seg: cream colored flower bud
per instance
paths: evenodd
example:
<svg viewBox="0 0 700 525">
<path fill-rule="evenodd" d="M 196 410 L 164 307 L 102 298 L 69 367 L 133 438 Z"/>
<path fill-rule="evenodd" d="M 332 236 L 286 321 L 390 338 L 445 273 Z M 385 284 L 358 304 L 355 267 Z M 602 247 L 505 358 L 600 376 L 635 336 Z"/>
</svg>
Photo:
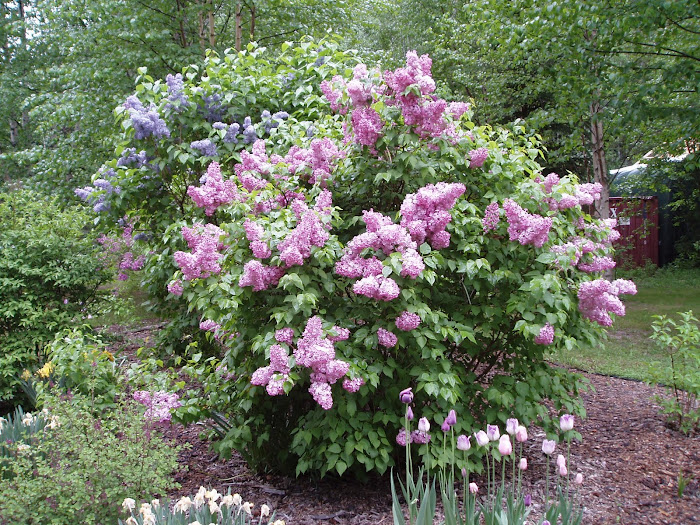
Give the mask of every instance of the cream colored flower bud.
<svg viewBox="0 0 700 525">
<path fill-rule="evenodd" d="M 223 496 L 221 503 L 222 506 L 230 507 L 233 503 L 233 496 L 229 494 Z"/>
<path fill-rule="evenodd" d="M 250 502 L 244 502 L 242 506 L 243 511 L 247 513 L 248 515 L 252 515 L 252 508 L 254 507 L 254 503 Z"/>
<path fill-rule="evenodd" d="M 261 506 L 261 510 L 260 513 L 261 517 L 265 517 L 269 516 L 270 512 L 270 509 L 268 505 L 264 504 Z"/>
<path fill-rule="evenodd" d="M 135 500 L 131 498 L 125 498 L 122 504 L 123 509 L 126 511 L 130 512 L 134 510 L 135 508 Z"/>
<path fill-rule="evenodd" d="M 237 493 L 233 495 L 233 503 L 234 505 L 239 506 L 242 504 L 242 499 L 240 495 L 240 494 Z"/>
<path fill-rule="evenodd" d="M 137 520 L 133 517 L 131 516 L 126 520 L 125 525 L 139 525 Z"/>
<path fill-rule="evenodd" d="M 187 496 L 183 497 L 175 504 L 174 509 L 177 512 L 186 513 L 190 509 L 193 504 L 192 499 Z"/>
</svg>

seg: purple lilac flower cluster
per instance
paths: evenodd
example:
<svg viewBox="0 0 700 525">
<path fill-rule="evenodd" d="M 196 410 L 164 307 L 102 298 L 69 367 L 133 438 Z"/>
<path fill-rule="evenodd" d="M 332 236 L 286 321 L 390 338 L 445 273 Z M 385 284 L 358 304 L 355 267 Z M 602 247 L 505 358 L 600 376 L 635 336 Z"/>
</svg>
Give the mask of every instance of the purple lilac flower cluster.
<svg viewBox="0 0 700 525">
<path fill-rule="evenodd" d="M 625 315 L 625 306 L 619 298 L 619 294 L 628 294 L 633 295 L 637 293 L 635 284 L 631 281 L 622 279 L 618 279 L 611 282 L 604 279 L 592 280 L 581 284 L 578 291 L 579 305 L 579 310 L 584 317 L 603 326 L 612 326 L 612 321 L 609 312 L 622 316 Z"/>
<path fill-rule="evenodd" d="M 398 329 L 405 331 L 409 331 L 413 330 L 418 327 L 421 321 L 420 317 L 416 314 L 406 311 L 404 311 L 396 318 L 395 323 Z"/>
<path fill-rule="evenodd" d="M 340 151 L 333 141 L 328 138 L 316 139 L 311 141 L 309 148 L 301 148 L 295 145 L 291 147 L 284 159 L 290 173 L 298 175 L 311 184 L 318 184 L 324 187 L 326 179 L 330 177 L 336 160 L 343 157 L 344 153 Z M 308 172 L 308 177 L 304 174 Z"/>
<path fill-rule="evenodd" d="M 487 206 L 485 210 L 484 218 L 482 221 L 483 229 L 484 233 L 496 229 L 499 223 L 500 219 L 500 208 L 498 202 L 493 202 Z"/>
<path fill-rule="evenodd" d="M 298 222 L 296 227 L 288 233 L 284 240 L 277 247 L 280 252 L 280 258 L 288 268 L 295 265 L 303 265 L 305 260 L 311 256 L 311 246 L 323 247 L 328 239 L 329 234 L 321 219 L 321 215 L 314 210 L 308 208 L 305 202 L 295 199 L 292 204 L 292 208 L 295 213 Z"/>
<path fill-rule="evenodd" d="M 552 225 L 552 219 L 549 217 L 543 217 L 535 214 L 531 214 L 526 211 L 511 199 L 506 199 L 503 204 L 504 210 L 509 224 L 508 231 L 511 241 L 517 240 L 522 245 L 531 244 L 538 248 L 542 246 L 547 242 L 550 229 Z"/>
<path fill-rule="evenodd" d="M 469 167 L 473 169 L 482 167 L 484 163 L 488 157 L 489 153 L 488 148 L 482 147 L 475 150 L 471 150 L 469 153 L 470 162 Z"/>
<path fill-rule="evenodd" d="M 145 166 L 150 166 L 148 163 L 150 159 L 148 158 L 145 149 L 137 153 L 135 148 L 125 148 L 122 153 L 116 164 L 117 167 L 123 167 L 127 168 L 132 166 L 138 169 Z"/>
<path fill-rule="evenodd" d="M 199 187 L 189 186 L 187 192 L 197 206 L 205 208 L 205 213 L 210 216 L 215 212 L 218 207 L 241 199 L 235 182 L 231 180 L 223 181 L 220 166 L 216 161 L 209 164 L 204 184 Z"/>
<path fill-rule="evenodd" d="M 162 391 L 157 391 L 152 393 L 147 391 L 136 391 L 133 395 L 133 399 L 147 407 L 145 414 L 145 419 L 159 423 L 166 423 L 170 422 L 172 417 L 171 410 L 181 406 L 178 395 L 174 393 L 170 393 Z"/>
<path fill-rule="evenodd" d="M 577 184 L 574 189 L 574 195 L 563 193 L 559 201 L 553 197 L 549 197 L 546 201 L 552 211 L 568 209 L 573 207 L 593 204 L 594 201 L 599 199 L 602 188 L 601 184 L 597 183 L 588 183 L 584 184 Z M 543 189 L 546 194 L 551 194 L 560 182 L 559 176 L 555 173 L 549 173 L 542 182 Z"/>
<path fill-rule="evenodd" d="M 181 296 L 184 290 L 183 285 L 181 280 L 177 279 L 170 282 L 167 286 L 168 291 L 172 294 L 177 297 Z"/>
<path fill-rule="evenodd" d="M 95 213 L 108 212 L 111 207 L 107 197 L 112 194 L 120 194 L 120 187 L 111 183 L 116 177 L 116 172 L 111 168 L 102 167 L 98 172 L 98 176 L 93 183 L 94 186 L 87 186 L 82 188 L 78 188 L 74 190 L 75 195 L 92 206 Z"/>
<path fill-rule="evenodd" d="M 175 75 L 169 74 L 166 77 L 166 81 L 168 92 L 167 102 L 165 106 L 165 110 L 172 110 L 180 113 L 189 107 L 190 105 L 188 97 L 184 92 L 184 83 L 182 75 L 179 73 Z"/>
<path fill-rule="evenodd" d="M 546 323 L 535 338 L 534 343 L 544 345 L 549 345 L 553 343 L 554 337 L 555 332 L 553 327 L 548 323 Z"/>
<path fill-rule="evenodd" d="M 190 253 L 178 251 L 174 254 L 174 259 L 183 272 L 185 280 L 191 280 L 197 278 L 206 278 L 213 274 L 218 274 L 221 270 L 219 263 L 222 256 L 220 252 L 225 247 L 219 240 L 226 233 L 218 227 L 212 224 L 203 225 L 199 224 L 192 228 L 182 227 L 182 234 L 192 252 Z"/>
<path fill-rule="evenodd" d="M 190 143 L 190 147 L 194 150 L 198 152 L 203 156 L 210 157 L 217 157 L 217 151 L 216 144 L 209 139 L 204 139 L 202 140 L 194 141 Z"/>
<path fill-rule="evenodd" d="M 127 98 L 124 106 L 129 112 L 133 127 L 135 131 L 135 139 L 140 140 L 152 136 L 157 139 L 164 137 L 170 137 L 170 132 L 164 120 L 161 119 L 154 104 L 150 104 L 149 108 L 145 108 L 136 95 L 132 95 Z"/>
<path fill-rule="evenodd" d="M 251 286 L 253 291 L 259 291 L 267 289 L 272 286 L 276 286 L 281 278 L 285 273 L 285 269 L 280 267 L 263 265 L 259 260 L 251 260 L 244 265 L 243 272 L 238 284 L 241 287 Z"/>
<path fill-rule="evenodd" d="M 377 331 L 378 343 L 382 346 L 389 348 L 394 347 L 397 343 L 398 340 L 396 335 L 389 331 L 382 328 L 379 328 Z"/>
<path fill-rule="evenodd" d="M 350 364 L 336 359 L 334 344 L 338 341 L 347 339 L 350 335 L 348 330 L 334 326 L 332 330 L 336 335 L 330 337 L 324 335 L 321 317 L 315 316 L 308 320 L 302 336 L 298 340 L 293 352 L 296 364 L 311 369 L 311 383 L 309 390 L 314 400 L 325 410 L 331 409 L 333 403 L 331 386 L 348 373 Z M 292 346 L 293 330 L 288 328 L 276 331 L 275 338 L 279 342 L 270 348 L 270 364 L 255 371 L 251 378 L 251 384 L 265 386 L 269 395 L 280 395 L 284 393 L 283 384 L 289 377 L 290 368 L 288 350 L 281 345 Z M 343 383 L 343 388 L 351 392 L 356 392 L 365 381 L 361 378 L 347 378 Z"/>
</svg>

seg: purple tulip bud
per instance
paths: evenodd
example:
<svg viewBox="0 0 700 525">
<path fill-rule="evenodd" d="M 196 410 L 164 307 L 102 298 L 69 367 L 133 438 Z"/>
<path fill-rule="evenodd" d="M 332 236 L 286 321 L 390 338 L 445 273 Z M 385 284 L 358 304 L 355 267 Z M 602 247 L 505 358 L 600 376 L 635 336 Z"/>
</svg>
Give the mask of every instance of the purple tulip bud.
<svg viewBox="0 0 700 525">
<path fill-rule="evenodd" d="M 399 395 L 401 402 L 407 404 L 411 403 L 413 401 L 413 397 L 412 388 L 409 387 L 409 388 L 402 390 Z"/>
<path fill-rule="evenodd" d="M 518 420 L 514 418 L 511 418 L 507 420 L 506 428 L 507 434 L 511 435 L 515 434 L 518 426 L 519 426 L 519 424 Z"/>
<path fill-rule="evenodd" d="M 457 421 L 456 414 L 455 410 L 450 410 L 446 419 L 445 420 L 446 423 L 451 427 L 455 425 Z"/>
<path fill-rule="evenodd" d="M 471 447 L 470 441 L 470 437 L 469 437 L 465 435 L 461 435 L 457 437 L 457 449 L 464 451 L 468 451 Z"/>
<path fill-rule="evenodd" d="M 445 433 L 449 432 L 451 427 L 450 426 L 447 421 L 446 419 L 441 425 L 441 430 Z"/>
<path fill-rule="evenodd" d="M 532 503 L 532 498 L 531 494 L 527 494 L 524 498 L 524 505 L 526 506 L 530 506 Z"/>
<path fill-rule="evenodd" d="M 464 466 L 461 470 L 461 473 L 464 478 L 466 478 L 467 474 L 467 471 L 465 467 Z"/>
<path fill-rule="evenodd" d="M 574 425 L 574 416 L 569 414 L 563 414 L 560 419 L 560 429 L 564 432 L 568 431 L 573 429 Z"/>
<path fill-rule="evenodd" d="M 429 432 L 430 428 L 430 424 L 427 418 L 423 417 L 419 420 L 418 426 L 418 430 L 425 433 Z"/>
<path fill-rule="evenodd" d="M 544 520 L 542 523 L 542 525 L 551 525 L 551 524 L 548 520 Z"/>
<path fill-rule="evenodd" d="M 414 419 L 414 415 L 412 410 L 410 406 L 407 406 L 406 415 L 407 420 L 411 421 Z"/>
</svg>

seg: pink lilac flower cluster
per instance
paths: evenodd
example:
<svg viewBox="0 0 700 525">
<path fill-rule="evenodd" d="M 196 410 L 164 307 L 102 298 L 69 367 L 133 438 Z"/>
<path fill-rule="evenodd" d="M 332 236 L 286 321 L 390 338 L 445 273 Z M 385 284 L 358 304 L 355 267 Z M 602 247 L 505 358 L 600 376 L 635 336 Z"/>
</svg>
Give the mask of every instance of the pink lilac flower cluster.
<svg viewBox="0 0 700 525">
<path fill-rule="evenodd" d="M 268 244 L 260 239 L 264 233 L 263 227 L 250 219 L 246 218 L 244 222 L 244 228 L 246 233 L 246 237 L 250 243 L 250 247 L 255 258 L 265 259 L 271 256 L 271 250 Z"/>
<path fill-rule="evenodd" d="M 577 184 L 574 189 L 574 195 L 564 193 L 558 201 L 552 197 L 547 199 L 550 210 L 554 211 L 567 209 L 585 205 L 590 205 L 600 198 L 602 187 L 599 183 L 587 183 L 583 184 Z M 543 185 L 545 193 L 551 193 L 553 189 L 560 182 L 559 175 L 552 173 L 545 178 Z"/>
<path fill-rule="evenodd" d="M 482 147 L 475 150 L 471 150 L 469 153 L 470 162 L 469 167 L 473 169 L 482 167 L 484 163 L 488 157 L 489 153 L 488 148 Z"/>
<path fill-rule="evenodd" d="M 420 317 L 416 314 L 406 311 L 404 311 L 396 318 L 395 323 L 398 328 L 403 331 L 410 331 L 418 327 L 421 321 Z"/>
<path fill-rule="evenodd" d="M 334 342 L 345 339 L 351 334 L 345 329 L 334 326 L 332 331 L 337 334 L 331 337 L 325 336 L 321 318 L 315 316 L 309 319 L 302 335 L 297 341 L 296 347 L 293 352 L 296 364 L 311 369 L 311 383 L 309 390 L 313 398 L 323 409 L 327 410 L 331 408 L 333 404 L 331 385 L 346 375 L 349 370 L 349 363 L 336 359 Z M 282 385 L 287 378 L 290 370 L 287 350 L 276 344 L 270 348 L 270 365 L 256 370 L 251 379 L 251 383 L 255 385 L 266 385 L 266 389 L 269 395 L 278 395 L 283 393 Z M 364 382 L 362 378 L 345 379 L 342 387 L 351 392 L 356 392 Z M 275 335 L 278 341 L 291 345 L 291 338 L 294 332 L 289 329 L 277 330 Z"/>
<path fill-rule="evenodd" d="M 482 221 L 483 229 L 484 233 L 496 229 L 500 220 L 500 208 L 497 202 L 493 202 L 486 207 L 484 217 Z"/>
<path fill-rule="evenodd" d="M 117 266 L 120 271 L 117 278 L 122 281 L 128 280 L 129 276 L 128 271 L 138 271 L 142 269 L 145 263 L 145 257 L 142 255 L 135 257 L 131 249 L 133 245 L 135 236 L 133 235 L 134 225 L 134 220 L 125 218 L 120 221 L 123 226 L 123 230 L 121 236 L 117 237 L 111 237 L 103 234 L 98 237 L 97 241 L 106 251 L 98 256 L 105 268 L 114 262 L 115 255 L 119 260 Z"/>
<path fill-rule="evenodd" d="M 534 340 L 536 344 L 545 345 L 549 345 L 553 343 L 554 337 L 554 328 L 547 322 L 541 329 L 539 333 Z"/>
<path fill-rule="evenodd" d="M 539 248 L 547 242 L 550 229 L 552 225 L 552 219 L 548 217 L 543 217 L 535 214 L 531 214 L 526 211 L 511 199 L 506 199 L 503 204 L 503 207 L 509 224 L 508 231 L 511 241 L 517 240 L 522 245 L 532 244 L 534 246 Z"/>
<path fill-rule="evenodd" d="M 326 138 L 312 140 L 309 148 L 302 148 L 296 145 L 292 146 L 283 160 L 287 165 L 290 173 L 302 176 L 303 172 L 308 171 L 309 175 L 302 178 L 308 178 L 309 183 L 324 186 L 326 181 L 331 175 L 336 160 L 341 158 L 345 155 L 332 140 L 326 137 Z"/>
<path fill-rule="evenodd" d="M 380 327 L 377 331 L 378 343 L 386 348 L 390 348 L 396 345 L 398 340 L 396 335 L 391 332 L 386 330 Z"/>
<path fill-rule="evenodd" d="M 255 141 L 250 152 L 243 150 L 241 152 L 241 163 L 234 165 L 234 170 L 243 188 L 249 192 L 253 192 L 265 188 L 269 182 L 265 177 L 271 175 L 273 165 L 283 160 L 280 156 L 276 155 L 268 157 L 264 140 L 260 139 Z"/>
<path fill-rule="evenodd" d="M 620 279 L 610 282 L 604 279 L 598 279 L 591 281 L 585 282 L 580 285 L 578 293 L 579 303 L 579 310 L 585 318 L 598 323 L 602 326 L 612 326 L 612 321 L 609 312 L 622 316 L 625 315 L 625 306 L 619 298 L 619 294 L 629 294 L 633 295 L 637 293 L 636 286 L 632 281 Z"/>
<path fill-rule="evenodd" d="M 206 331 L 215 332 L 221 328 L 219 324 L 211 320 L 207 319 L 205 320 L 200 321 L 199 328 L 202 330 Z"/>
<path fill-rule="evenodd" d="M 303 265 L 305 260 L 311 256 L 311 246 L 323 247 L 328 239 L 329 234 L 319 214 L 315 211 L 309 208 L 303 201 L 295 200 L 291 206 L 297 217 L 298 223 L 296 227 L 288 233 L 284 240 L 278 244 L 277 248 L 280 252 L 280 259 L 289 267 L 296 265 Z"/>
<path fill-rule="evenodd" d="M 174 393 L 170 393 L 162 391 L 151 392 L 145 391 L 136 391 L 133 395 L 133 399 L 147 407 L 145 414 L 145 419 L 159 423 L 165 423 L 170 422 L 172 417 L 171 410 L 181 406 L 178 395 Z"/>
<path fill-rule="evenodd" d="M 217 274 L 222 270 L 219 262 L 222 256 L 221 251 L 225 248 L 220 238 L 225 235 L 224 231 L 212 224 L 203 225 L 199 224 L 192 228 L 182 227 L 182 234 L 192 252 L 190 253 L 178 251 L 174 254 L 174 259 L 183 272 L 185 280 L 190 280 L 198 278 L 206 278 L 213 274 Z"/>
<path fill-rule="evenodd" d="M 177 297 L 181 296 L 184 290 L 183 285 L 181 280 L 177 279 L 170 282 L 167 286 L 168 291 L 172 294 Z"/>
<path fill-rule="evenodd" d="M 280 267 L 272 266 L 267 266 L 256 260 L 251 260 L 244 265 L 243 272 L 238 283 L 240 287 L 252 286 L 253 291 L 259 291 L 267 289 L 272 286 L 276 286 L 281 278 L 285 273 L 285 269 Z"/>
<path fill-rule="evenodd" d="M 205 212 L 209 217 L 215 212 L 218 207 L 241 199 L 237 186 L 233 180 L 223 181 L 221 173 L 220 166 L 216 161 L 209 164 L 204 184 L 199 187 L 189 186 L 187 192 L 197 206 L 201 208 L 205 208 Z"/>
<path fill-rule="evenodd" d="M 419 245 L 427 240 L 434 249 L 441 249 L 449 246 L 450 234 L 445 230 L 446 226 L 452 219 L 450 212 L 456 201 L 466 190 L 465 185 L 460 183 L 448 183 L 440 182 L 436 184 L 430 184 L 420 189 L 416 193 L 407 195 L 400 207 L 401 223 L 409 232 L 412 239 Z"/>
<path fill-rule="evenodd" d="M 620 233 L 615 228 L 617 225 L 617 219 L 606 219 L 601 222 L 600 221 L 589 223 L 583 222 L 578 226 L 584 230 L 584 234 L 588 237 L 590 236 L 603 237 L 600 242 L 608 245 L 620 239 Z"/>
</svg>

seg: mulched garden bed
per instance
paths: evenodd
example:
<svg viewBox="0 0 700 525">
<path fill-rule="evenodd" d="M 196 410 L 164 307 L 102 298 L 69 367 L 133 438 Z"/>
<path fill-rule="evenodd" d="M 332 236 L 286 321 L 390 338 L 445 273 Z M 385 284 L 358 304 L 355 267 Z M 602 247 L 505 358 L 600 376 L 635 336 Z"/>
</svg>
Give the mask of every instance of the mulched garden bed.
<svg viewBox="0 0 700 525">
<path fill-rule="evenodd" d="M 594 388 L 583 395 L 588 418 L 576 421 L 576 428 L 583 437 L 583 443 L 572 443 L 570 466 L 571 474 L 582 472 L 584 479 L 578 493 L 584 504 L 584 524 L 689 525 L 700 522 L 700 436 L 688 437 L 667 426 L 653 398 L 663 390 L 639 382 L 584 373 Z M 183 487 L 170 496 L 193 495 L 201 484 L 223 492 L 230 488 L 258 506 L 267 502 L 288 525 L 326 524 L 392 525 L 389 475 L 362 483 L 341 478 L 313 479 L 258 475 L 250 471 L 238 454 L 227 460 L 220 459 L 200 436 L 205 428 L 200 425 L 182 426 L 174 425 L 167 430 L 168 437 L 181 444 L 189 443 L 190 447 L 180 453 L 180 461 L 189 468 L 176 479 Z M 530 428 L 530 438 L 524 451 L 530 467 L 523 479 L 525 493 L 532 494 L 533 504 L 532 517 L 539 518 L 545 487 L 545 461 L 541 449 L 542 433 Z M 682 497 L 677 497 L 680 472 L 689 480 Z"/>
</svg>

